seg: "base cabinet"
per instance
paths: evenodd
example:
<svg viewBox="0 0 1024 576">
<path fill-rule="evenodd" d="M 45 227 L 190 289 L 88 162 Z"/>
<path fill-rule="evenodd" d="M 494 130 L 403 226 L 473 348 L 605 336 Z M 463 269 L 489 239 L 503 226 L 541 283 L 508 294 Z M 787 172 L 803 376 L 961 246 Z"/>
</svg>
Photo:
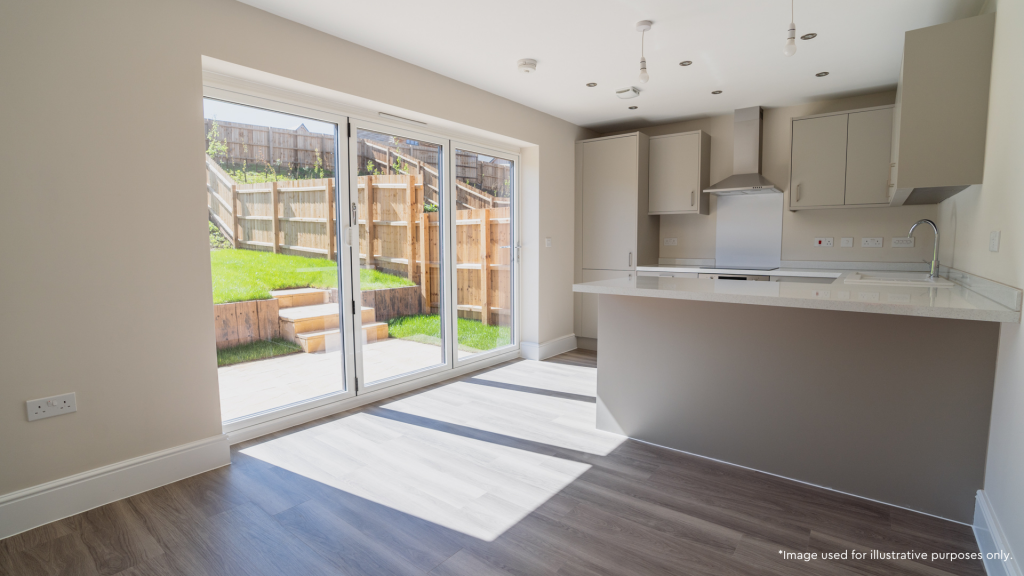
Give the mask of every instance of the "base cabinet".
<svg viewBox="0 0 1024 576">
<path fill-rule="evenodd" d="M 580 319 L 579 337 L 596 339 L 598 331 L 598 295 L 582 293 L 579 296 L 581 302 Z M 623 278 L 632 276 L 633 272 L 629 270 L 591 270 L 583 269 L 582 274 L 582 283 Z"/>
</svg>

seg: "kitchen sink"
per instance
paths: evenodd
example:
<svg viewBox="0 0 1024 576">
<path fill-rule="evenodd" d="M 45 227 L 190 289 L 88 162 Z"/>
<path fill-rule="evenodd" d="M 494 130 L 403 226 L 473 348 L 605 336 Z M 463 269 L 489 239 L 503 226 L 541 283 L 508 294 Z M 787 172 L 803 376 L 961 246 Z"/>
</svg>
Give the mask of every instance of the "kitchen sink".
<svg viewBox="0 0 1024 576">
<path fill-rule="evenodd" d="M 871 272 L 867 273 L 855 272 L 845 278 L 845 284 L 879 285 L 909 287 L 927 287 L 931 288 L 946 287 L 952 287 L 956 284 L 942 277 L 929 278 L 928 273 L 922 272 L 915 273 L 909 272 Z"/>
</svg>

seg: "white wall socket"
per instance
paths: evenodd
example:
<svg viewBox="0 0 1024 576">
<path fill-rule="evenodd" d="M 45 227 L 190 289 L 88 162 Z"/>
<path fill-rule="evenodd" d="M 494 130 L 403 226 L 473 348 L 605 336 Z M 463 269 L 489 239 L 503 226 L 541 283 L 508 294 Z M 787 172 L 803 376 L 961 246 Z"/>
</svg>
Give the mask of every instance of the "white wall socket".
<svg viewBox="0 0 1024 576">
<path fill-rule="evenodd" d="M 998 252 L 1000 243 L 1000 231 L 991 231 L 989 239 L 989 252 Z"/>
<path fill-rule="evenodd" d="M 824 238 L 818 237 L 820 238 L 815 238 L 814 245 L 821 247 L 832 247 L 834 238 L 830 237 Z"/>
<path fill-rule="evenodd" d="M 668 237 L 664 238 L 664 245 L 667 246 L 676 246 L 678 242 L 676 237 L 671 238 Z"/>
<path fill-rule="evenodd" d="M 548 248 L 552 247 L 552 240 L 549 236 L 548 238 L 545 238 L 545 247 Z"/>
<path fill-rule="evenodd" d="M 851 237 L 843 237 L 845 238 L 841 238 L 841 242 L 840 246 L 843 247 L 853 247 L 854 239 Z"/>
<path fill-rule="evenodd" d="M 915 243 L 914 244 L 915 238 L 911 237 L 902 238 L 892 237 L 891 240 L 891 247 L 896 248 L 910 248 L 914 247 Z"/>
<path fill-rule="evenodd" d="M 883 247 L 884 243 L 884 238 L 878 237 L 880 238 L 861 238 L 861 247 L 875 248 L 879 248 Z"/>
<path fill-rule="evenodd" d="M 78 411 L 77 406 L 75 393 L 68 393 L 60 395 L 33 400 L 26 402 L 28 420 L 32 421 Z"/>
</svg>

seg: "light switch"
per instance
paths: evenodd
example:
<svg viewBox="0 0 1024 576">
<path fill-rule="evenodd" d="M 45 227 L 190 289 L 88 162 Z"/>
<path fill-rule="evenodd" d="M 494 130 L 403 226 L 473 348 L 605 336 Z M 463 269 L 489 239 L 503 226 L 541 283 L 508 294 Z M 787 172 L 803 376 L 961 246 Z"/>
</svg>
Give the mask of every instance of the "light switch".
<svg viewBox="0 0 1024 576">
<path fill-rule="evenodd" d="M 545 247 L 548 248 L 552 247 L 552 240 L 549 236 L 548 238 L 545 238 Z"/>
<path fill-rule="evenodd" d="M 989 252 L 999 252 L 1000 239 L 1001 231 L 991 231 L 989 239 Z"/>
<path fill-rule="evenodd" d="M 852 247 L 853 247 L 853 243 L 854 239 L 851 237 L 843 237 L 842 239 L 841 237 L 841 242 L 840 246 L 845 248 Z"/>
</svg>

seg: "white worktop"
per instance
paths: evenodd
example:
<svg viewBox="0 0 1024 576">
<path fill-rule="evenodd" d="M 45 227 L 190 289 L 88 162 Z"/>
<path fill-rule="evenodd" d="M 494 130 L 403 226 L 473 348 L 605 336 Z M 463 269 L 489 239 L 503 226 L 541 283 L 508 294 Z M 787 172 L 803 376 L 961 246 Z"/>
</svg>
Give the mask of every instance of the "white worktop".
<svg viewBox="0 0 1024 576">
<path fill-rule="evenodd" d="M 727 270 L 715 269 L 714 273 L 757 274 L 761 275 L 832 278 L 830 283 L 771 282 L 644 276 L 633 274 L 618 279 L 574 284 L 574 292 L 788 307 L 997 322 L 1020 323 L 1020 312 L 989 299 L 959 284 L 952 287 L 939 288 L 852 284 L 845 284 L 845 278 L 854 271 L 782 269 L 769 271 Z M 674 266 L 648 269 L 652 271 L 693 272 L 712 272 L 706 268 Z"/>
</svg>

